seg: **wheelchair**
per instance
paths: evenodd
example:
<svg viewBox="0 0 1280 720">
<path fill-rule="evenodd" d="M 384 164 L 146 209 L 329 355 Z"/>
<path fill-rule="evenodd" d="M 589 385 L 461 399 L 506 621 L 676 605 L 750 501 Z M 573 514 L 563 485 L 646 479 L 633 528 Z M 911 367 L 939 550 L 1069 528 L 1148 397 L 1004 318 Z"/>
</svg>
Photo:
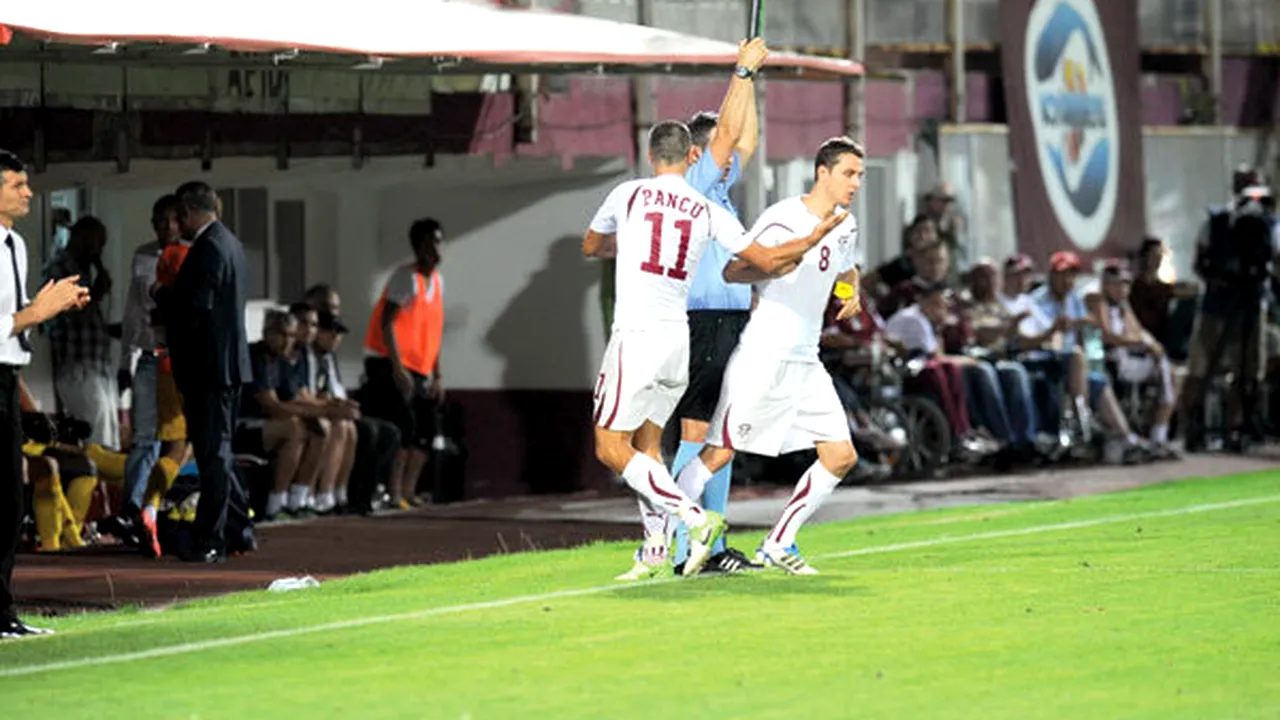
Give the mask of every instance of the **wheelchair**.
<svg viewBox="0 0 1280 720">
<path fill-rule="evenodd" d="M 895 452 L 876 451 L 881 462 L 892 468 L 892 476 L 898 479 L 939 476 L 951 462 L 955 449 L 952 430 L 945 414 L 935 401 L 923 394 L 910 391 L 911 380 L 922 370 L 923 362 L 876 354 L 852 351 L 857 361 L 846 363 L 847 351 L 828 351 L 823 353 L 823 359 L 834 379 L 838 378 L 856 395 L 855 402 L 881 430 L 905 440 L 905 448 Z M 869 449 L 858 447 L 860 455 Z"/>
</svg>

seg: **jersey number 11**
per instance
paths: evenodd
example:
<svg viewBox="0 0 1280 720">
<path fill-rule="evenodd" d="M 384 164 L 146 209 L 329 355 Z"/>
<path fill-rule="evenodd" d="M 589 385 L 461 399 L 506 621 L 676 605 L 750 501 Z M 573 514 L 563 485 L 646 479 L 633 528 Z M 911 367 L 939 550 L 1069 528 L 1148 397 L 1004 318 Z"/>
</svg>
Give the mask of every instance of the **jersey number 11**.
<svg viewBox="0 0 1280 720">
<path fill-rule="evenodd" d="M 685 280 L 688 274 L 685 267 L 692 233 L 693 220 L 687 218 L 678 220 L 673 223 L 675 229 L 679 231 L 679 243 L 675 267 L 665 269 L 661 264 L 660 259 L 662 247 L 664 218 L 662 213 L 652 212 L 644 215 L 644 219 L 651 225 L 651 241 L 649 259 L 640 266 L 644 272 L 660 275 L 665 275 L 678 280 Z"/>
</svg>

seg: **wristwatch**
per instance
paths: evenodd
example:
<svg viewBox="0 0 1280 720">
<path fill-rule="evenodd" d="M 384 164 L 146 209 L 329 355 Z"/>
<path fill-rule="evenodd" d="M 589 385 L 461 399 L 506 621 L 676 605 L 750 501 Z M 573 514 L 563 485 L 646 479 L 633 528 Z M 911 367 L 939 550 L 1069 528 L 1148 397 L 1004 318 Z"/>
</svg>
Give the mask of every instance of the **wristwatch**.
<svg viewBox="0 0 1280 720">
<path fill-rule="evenodd" d="M 735 68 L 734 75 L 739 78 L 750 80 L 755 74 L 755 72 L 744 66 L 739 65 Z"/>
</svg>

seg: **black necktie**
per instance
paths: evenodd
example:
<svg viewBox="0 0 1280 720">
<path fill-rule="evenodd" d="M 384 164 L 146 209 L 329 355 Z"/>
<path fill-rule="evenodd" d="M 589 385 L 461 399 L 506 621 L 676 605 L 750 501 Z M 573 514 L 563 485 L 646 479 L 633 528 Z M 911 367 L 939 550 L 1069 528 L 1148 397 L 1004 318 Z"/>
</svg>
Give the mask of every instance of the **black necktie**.
<svg viewBox="0 0 1280 720">
<path fill-rule="evenodd" d="M 16 311 L 21 311 L 25 306 L 23 299 L 23 279 L 19 271 L 16 252 L 16 248 L 11 232 L 6 238 L 6 243 L 9 249 L 14 283 L 14 299 Z M 32 347 L 25 330 L 17 334 L 17 339 L 23 351 L 32 353 Z"/>
</svg>

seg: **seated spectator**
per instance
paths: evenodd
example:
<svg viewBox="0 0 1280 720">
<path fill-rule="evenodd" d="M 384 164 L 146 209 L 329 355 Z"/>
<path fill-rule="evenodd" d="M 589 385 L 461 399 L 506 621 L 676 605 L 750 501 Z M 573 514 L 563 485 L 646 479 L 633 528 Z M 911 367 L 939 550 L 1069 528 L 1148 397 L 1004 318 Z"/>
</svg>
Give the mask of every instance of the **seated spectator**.
<svg viewBox="0 0 1280 720">
<path fill-rule="evenodd" d="M 1083 349 L 1083 333 L 1096 326 L 1086 307 L 1083 296 L 1074 288 L 1082 265 L 1079 257 L 1073 252 L 1057 252 L 1051 256 L 1048 283 L 1032 292 L 1033 312 L 1020 326 L 1022 346 L 1035 349 L 1023 355 L 1022 360 L 1029 370 L 1043 374 L 1055 388 L 1064 385 L 1072 401 L 1072 408 L 1082 427 L 1089 428 L 1092 422 L 1092 410 L 1097 409 L 1103 424 L 1122 444 L 1122 454 L 1126 463 L 1140 459 L 1145 453 L 1137 435 L 1133 433 L 1104 372 L 1090 372 Z M 1050 405 L 1041 409 L 1041 417 L 1062 417 L 1062 412 L 1054 394 L 1047 401 Z"/>
<path fill-rule="evenodd" d="M 326 311 L 337 317 L 341 315 L 340 295 L 327 284 L 317 284 L 307 289 L 304 295 L 304 302 L 317 310 L 322 312 Z"/>
<path fill-rule="evenodd" d="M 1014 315 L 999 298 L 996 290 L 1000 285 L 999 272 L 994 264 L 988 260 L 980 260 L 971 270 L 971 288 L 962 307 L 968 318 L 973 333 L 969 340 L 970 347 L 983 354 L 994 363 L 1004 397 L 1006 410 L 1013 429 L 1012 444 L 1024 455 L 1028 455 L 1036 446 L 1040 429 L 1039 414 L 1035 406 L 1030 375 L 1024 365 L 1015 359 L 1018 353 L 1019 325 L 1031 312 L 1029 307 Z"/>
<path fill-rule="evenodd" d="M 980 430 L 984 430 L 1007 446 L 1030 446 L 1034 431 L 1025 411 L 1020 412 L 1022 433 L 1015 432 L 997 368 L 973 358 L 972 345 L 973 331 L 964 308 L 948 293 L 948 307 L 945 324 L 936 327 L 946 362 L 959 365 L 965 382 L 969 416 Z M 884 300 L 884 304 L 895 311 L 916 302 L 923 288 L 946 282 L 951 264 L 950 251 L 946 244 L 939 243 L 919 254 L 918 276 L 895 287 Z M 1020 377 L 1014 377 L 1009 383 L 1015 394 L 1015 402 L 1021 407 L 1024 396 Z M 1023 368 L 1005 365 L 1005 375 L 1023 374 Z"/>
<path fill-rule="evenodd" d="M 1102 339 L 1118 377 L 1127 383 L 1142 384 L 1158 381 L 1161 391 L 1161 398 L 1152 422 L 1150 439 L 1164 454 L 1168 454 L 1169 425 L 1177 404 L 1177 385 L 1172 366 L 1162 345 L 1141 323 L 1129 301 L 1131 275 L 1122 261 L 1110 261 L 1102 272 L 1102 295 L 1095 311 L 1095 320 L 1101 329 Z"/>
<path fill-rule="evenodd" d="M 1018 252 L 1005 260 L 1001 289 L 996 296 L 1012 316 L 1029 317 L 1033 311 L 1033 303 L 1030 294 L 1033 290 L 1034 272 L 1034 265 L 1029 256 Z"/>
<path fill-rule="evenodd" d="M 297 320 L 287 313 L 272 310 L 265 317 L 263 339 L 249 347 L 254 376 L 252 384 L 246 386 L 236 435 L 237 445 L 253 453 L 271 457 L 274 465 L 274 480 L 265 511 L 266 520 L 276 519 L 284 510 L 296 516 L 308 513 L 311 497 L 328 453 L 329 426 L 318 406 L 297 401 L 304 381 L 290 359 L 294 356 L 298 329 Z"/>
<path fill-rule="evenodd" d="M 848 371 L 875 366 L 883 352 L 906 354 L 905 349 L 895 341 L 884 336 L 884 323 L 864 289 L 860 294 L 861 306 L 859 313 L 843 320 L 838 318 L 845 302 L 834 295 L 830 299 L 824 320 L 824 329 L 820 340 L 823 358 L 831 373 L 832 380 L 849 416 L 851 430 L 856 440 L 882 452 L 895 452 L 905 447 L 905 443 L 885 432 L 865 410 Z"/>
<path fill-rule="evenodd" d="M 937 243 L 917 254 L 917 272 L 914 277 L 893 287 L 887 295 L 879 301 L 877 306 L 881 313 L 890 317 L 901 309 L 917 302 L 923 289 L 941 283 L 950 286 L 947 280 L 951 263 L 950 249 L 944 244 Z M 951 312 L 945 327 L 939 328 L 941 342 L 948 353 L 959 355 L 972 331 L 968 324 L 967 316 L 961 313 Z M 953 295 L 948 294 L 949 303 L 955 299 Z"/>
<path fill-rule="evenodd" d="M 947 417 L 954 433 L 966 448 L 978 454 L 988 454 L 996 449 L 987 441 L 976 434 L 971 424 L 965 383 L 961 364 L 944 355 L 937 329 L 947 322 L 950 300 L 948 287 L 942 282 L 923 287 L 917 303 L 902 309 L 889 319 L 884 332 L 902 344 L 913 356 L 925 358 L 924 369 L 917 378 L 932 394 Z"/>
<path fill-rule="evenodd" d="M 289 308 L 299 327 L 296 343 L 296 360 L 303 382 L 297 393 L 296 402 L 312 404 L 330 423 L 328 453 L 320 475 L 314 510 L 320 514 L 326 514 L 340 508 L 344 510 L 348 503 L 348 486 L 355 459 L 357 437 L 356 422 L 360 415 L 358 407 L 329 395 L 321 396 L 318 391 L 321 370 L 320 363 L 313 345 L 317 337 L 318 315 L 316 310 L 306 303 L 298 303 Z"/>
<path fill-rule="evenodd" d="M 317 319 L 317 330 L 313 346 L 313 353 L 317 363 L 315 375 L 316 383 L 312 390 L 315 396 L 349 408 L 356 422 L 357 442 L 352 485 L 347 499 L 339 498 L 340 504 L 348 504 L 354 511 L 367 513 L 373 510 L 374 492 L 378 486 L 390 487 L 396 470 L 395 463 L 401 444 L 400 431 L 393 423 L 361 414 L 359 403 L 349 398 L 340 374 L 337 352 L 343 337 L 348 331 L 337 316 L 328 310 L 320 310 Z"/>
<path fill-rule="evenodd" d="M 923 216 L 918 216 L 903 231 L 902 241 L 903 253 L 892 260 L 879 266 L 862 278 L 862 286 L 878 302 L 897 286 L 915 278 L 923 253 L 939 244 L 938 228 L 932 221 Z M 881 312 L 885 315 L 893 315 L 890 310 L 882 307 Z"/>
</svg>

